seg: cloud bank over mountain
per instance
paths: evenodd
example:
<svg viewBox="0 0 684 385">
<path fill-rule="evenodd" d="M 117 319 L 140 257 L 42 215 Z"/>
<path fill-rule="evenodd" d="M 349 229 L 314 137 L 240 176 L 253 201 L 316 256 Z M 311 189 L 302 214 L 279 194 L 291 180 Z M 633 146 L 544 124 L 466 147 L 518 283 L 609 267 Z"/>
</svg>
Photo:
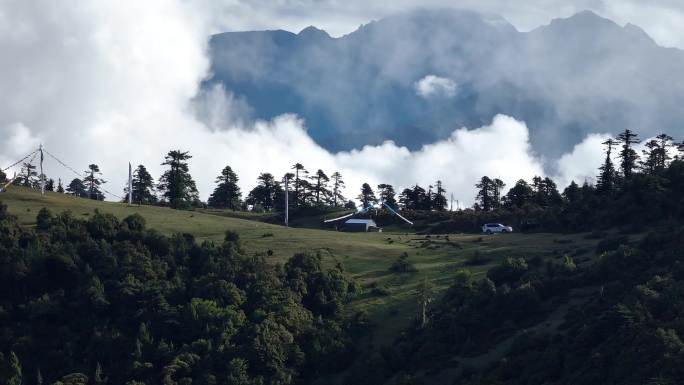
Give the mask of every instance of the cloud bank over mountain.
<svg viewBox="0 0 684 385">
<path fill-rule="evenodd" d="M 189 165 L 204 199 L 212 191 L 214 178 L 227 163 L 238 172 L 244 192 L 253 187 L 259 172 L 285 173 L 293 162 L 300 162 L 314 171 L 319 167 L 330 173 L 340 171 L 348 181 L 348 196 L 354 197 L 361 182 L 395 184 L 399 189 L 415 183 L 427 185 L 440 178 L 462 203 L 472 203 L 474 182 L 483 174 L 501 178 L 510 185 L 516 180 L 542 173 L 542 159 L 532 147 L 531 132 L 519 117 L 494 114 L 473 124 L 444 123 L 435 139 L 409 148 L 371 134 L 355 148 L 336 152 L 316 143 L 311 121 L 289 113 L 298 111 L 288 108 L 268 119 L 259 119 L 259 108 L 237 83 L 234 88 L 223 83 L 201 83 L 210 73 L 205 16 L 185 2 L 160 0 L 111 2 L 105 1 L 58 3 L 46 0 L 34 2 L 0 2 L 0 87 L 6 95 L 0 107 L 0 164 L 7 165 L 42 143 L 53 153 L 77 169 L 85 169 L 90 162 L 99 164 L 107 181 L 106 189 L 120 193 L 126 180 L 128 162 L 145 164 L 155 177 L 161 175 L 163 156 L 169 149 L 186 149 L 194 156 Z M 454 82 L 454 99 L 469 100 L 473 92 L 461 88 L 463 78 L 444 75 L 445 71 L 420 72 L 403 85 L 425 103 L 416 108 L 441 108 L 432 104 L 435 97 L 424 99 L 416 95 L 414 83 L 430 75 Z M 395 60 L 375 72 L 382 79 L 399 79 L 408 72 L 418 56 L 409 51 L 391 52 Z M 264 77 L 265 58 L 253 57 L 251 62 L 243 59 L 240 71 L 251 81 Z M 341 92 L 334 95 L 308 85 L 317 81 L 314 73 L 310 79 L 300 78 L 318 97 L 359 104 L 367 102 Z M 67 181 L 75 176 L 48 158 L 45 173 Z M 331 37 L 312 28 L 301 36 L 315 44 Z M 302 100 L 294 97 L 280 100 L 285 107 L 296 107 Z M 428 83 L 449 93 L 451 82 L 441 81 Z M 344 91 L 345 77 L 327 86 Z M 352 58 L 339 57 L 340 66 L 353 64 Z M 341 132 L 336 134 L 340 141 L 353 134 Z M 598 165 L 584 163 L 588 174 Z M 409 135 L 421 135 L 419 128 Z M 502 32 L 512 31 L 503 24 Z"/>
<path fill-rule="evenodd" d="M 566 18 L 585 10 L 590 10 L 622 25 L 630 23 L 641 26 L 663 46 L 684 48 L 684 3 L 674 0 L 656 0 L 652 1 L 634 0 L 536 0 L 516 1 L 494 0 L 407 0 L 382 1 L 350 0 L 342 2 L 334 0 L 291 0 L 284 2 L 280 0 L 238 0 L 227 2 L 212 0 L 194 0 L 203 10 L 214 32 L 268 30 L 282 29 L 290 31 L 299 31 L 311 25 L 315 25 L 338 37 L 349 33 L 372 20 L 379 20 L 395 13 L 408 11 L 418 8 L 450 8 L 465 9 L 483 13 L 500 15 L 510 22 L 520 31 L 530 31 L 557 18 Z"/>
<path fill-rule="evenodd" d="M 557 159 L 592 132 L 617 132 L 629 127 L 648 137 L 665 131 L 675 135 L 684 135 L 681 123 L 684 117 L 679 101 L 684 99 L 684 51 L 659 47 L 642 29 L 632 25 L 620 26 L 591 12 L 582 12 L 566 19 L 559 19 L 528 32 L 520 32 L 501 17 L 469 11 L 441 9 L 405 12 L 370 23 L 338 39 L 312 27 L 297 34 L 281 31 L 226 33 L 213 36 L 210 45 L 212 77 L 207 80 L 205 87 L 221 84 L 250 105 L 256 118 L 269 119 L 282 113 L 293 112 L 304 118 L 313 138 L 330 151 L 347 150 L 368 144 L 378 144 L 388 139 L 414 150 L 426 144 L 447 138 L 455 126 L 479 127 L 501 112 L 527 122 L 534 150 L 549 159 Z"/>
</svg>

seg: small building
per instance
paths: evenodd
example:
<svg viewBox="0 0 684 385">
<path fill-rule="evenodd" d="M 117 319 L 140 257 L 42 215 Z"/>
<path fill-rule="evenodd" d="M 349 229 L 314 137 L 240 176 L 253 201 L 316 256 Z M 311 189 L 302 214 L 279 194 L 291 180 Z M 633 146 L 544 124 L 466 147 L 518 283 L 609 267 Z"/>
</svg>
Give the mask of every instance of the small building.
<svg viewBox="0 0 684 385">
<path fill-rule="evenodd" d="M 345 221 L 341 231 L 352 232 L 369 232 L 374 231 L 381 232 L 381 228 L 379 228 L 374 220 L 370 219 L 350 219 Z"/>
</svg>

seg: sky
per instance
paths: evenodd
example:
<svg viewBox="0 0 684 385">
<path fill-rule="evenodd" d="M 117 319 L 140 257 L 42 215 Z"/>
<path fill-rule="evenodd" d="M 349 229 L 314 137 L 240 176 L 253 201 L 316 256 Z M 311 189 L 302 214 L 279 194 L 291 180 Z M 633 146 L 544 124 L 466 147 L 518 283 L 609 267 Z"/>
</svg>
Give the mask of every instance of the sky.
<svg viewBox="0 0 684 385">
<path fill-rule="evenodd" d="M 498 115 L 481 127 L 455 127 L 448 139 L 425 145 L 414 152 L 390 142 L 332 154 L 314 142 L 307 133 L 306 121 L 288 113 L 265 122 L 242 119 L 250 106 L 226 89 L 212 88 L 199 107 L 195 102 L 201 81 L 208 76 L 207 40 L 212 32 L 263 29 L 299 30 L 313 24 L 337 36 L 353 31 L 362 23 L 417 6 L 453 6 L 501 15 L 524 31 L 588 8 L 619 23 L 636 23 L 663 45 L 684 48 L 684 8 L 675 1 L 573 1 L 540 0 L 521 2 L 483 0 L 457 2 L 400 0 L 389 2 L 307 0 L 249 1 L 128 0 L 112 1 L 0 0 L 0 133 L 0 168 L 14 162 L 41 144 L 75 170 L 85 170 L 89 163 L 99 163 L 108 190 L 120 195 L 127 177 L 128 162 L 146 165 L 154 177 L 161 175 L 164 153 L 177 148 L 191 152 L 190 169 L 204 200 L 208 197 L 223 166 L 230 165 L 237 171 L 245 195 L 254 185 L 260 171 L 282 175 L 297 161 L 312 169 L 321 168 L 329 173 L 340 171 L 348 184 L 347 196 L 354 197 L 362 183 L 392 183 L 400 189 L 416 183 L 426 186 L 440 179 L 462 204 L 472 204 L 476 179 L 485 174 L 503 179 L 510 188 L 516 180 L 544 173 L 544 162 L 557 162 L 555 177 L 561 187 L 571 180 L 590 180 L 602 158 L 600 147 L 603 133 L 592 133 L 557 160 L 542 159 L 530 145 L 527 125 L 514 117 Z M 454 93 L 458 86 L 435 76 L 415 83 L 416 91 L 425 95 Z M 45 165 L 47 175 L 67 181 L 76 176 L 48 158 Z M 198 111 L 214 120 L 198 119 Z"/>
</svg>

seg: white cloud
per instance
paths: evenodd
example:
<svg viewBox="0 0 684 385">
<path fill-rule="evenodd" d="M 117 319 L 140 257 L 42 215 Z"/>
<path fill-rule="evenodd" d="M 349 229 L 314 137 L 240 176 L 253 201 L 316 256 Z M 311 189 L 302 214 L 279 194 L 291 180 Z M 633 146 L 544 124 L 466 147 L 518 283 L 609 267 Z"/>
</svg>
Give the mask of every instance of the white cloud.
<svg viewBox="0 0 684 385">
<path fill-rule="evenodd" d="M 312 171 L 319 167 L 329 173 L 340 170 L 349 185 L 348 196 L 355 196 L 361 183 L 393 183 L 398 189 L 417 183 L 426 185 L 441 179 L 455 198 L 469 205 L 473 200 L 474 184 L 482 174 L 501 178 L 510 186 L 518 179 L 544 173 L 539 159 L 531 151 L 527 126 L 511 117 L 499 115 L 489 125 L 475 129 L 458 128 L 445 140 L 424 146 L 413 152 L 391 142 L 333 154 L 316 144 L 307 133 L 304 122 L 292 115 L 284 115 L 268 122 L 250 122 L 249 108 L 243 100 L 234 98 L 229 90 L 213 89 L 201 101 L 201 121 L 195 116 L 198 84 L 207 74 L 205 25 L 186 2 L 151 0 L 145 2 L 130 0 L 113 3 L 103 0 L 69 5 L 52 1 L 0 3 L 0 88 L 11 94 L 0 105 L 0 149 L 5 166 L 42 142 L 53 153 L 78 169 L 84 169 L 89 163 L 99 163 L 112 192 L 121 192 L 127 174 L 127 163 L 145 164 L 155 177 L 161 174 L 163 157 L 168 150 L 178 148 L 191 151 L 190 169 L 204 198 L 211 192 L 215 177 L 227 163 L 238 172 L 245 193 L 254 185 L 259 172 L 273 172 L 277 176 L 289 170 L 289 165 L 300 161 Z M 599 144 L 603 137 L 593 134 L 559 161 L 560 183 L 592 175 L 602 157 Z M 455 92 L 455 83 L 435 76 L 426 83 L 442 92 Z M 74 176 L 54 162 L 47 160 L 46 174 L 67 180 Z"/>
<path fill-rule="evenodd" d="M 0 142 L 0 159 L 4 160 L 3 164 L 10 162 L 10 159 L 19 158 L 31 152 L 38 147 L 40 142 L 38 138 L 34 137 L 28 127 L 20 123 L 13 123 L 1 128 L 0 127 L 0 132 L 2 132 L 2 139 Z"/>
<path fill-rule="evenodd" d="M 413 84 L 418 96 L 425 98 L 428 98 L 433 96 L 452 97 L 456 95 L 457 85 L 452 79 L 433 75 L 428 75 Z"/>
<path fill-rule="evenodd" d="M 558 176 L 555 177 L 558 185 L 562 189 L 573 181 L 581 185 L 586 181 L 594 185 L 598 169 L 605 159 L 604 147 L 603 143 L 612 136 L 608 134 L 600 134 L 596 133 L 588 135 L 581 143 L 576 144 L 571 152 L 565 154 L 559 159 L 557 164 Z"/>
</svg>

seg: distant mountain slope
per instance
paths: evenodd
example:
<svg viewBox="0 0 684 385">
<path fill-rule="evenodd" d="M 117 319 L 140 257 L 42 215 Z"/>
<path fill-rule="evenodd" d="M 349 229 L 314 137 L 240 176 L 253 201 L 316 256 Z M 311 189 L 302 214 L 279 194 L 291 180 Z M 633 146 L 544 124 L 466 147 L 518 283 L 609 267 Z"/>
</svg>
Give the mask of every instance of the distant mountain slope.
<svg viewBox="0 0 684 385">
<path fill-rule="evenodd" d="M 679 107 L 684 99 L 684 51 L 660 47 L 640 29 L 632 25 L 621 26 L 590 12 L 583 12 L 567 19 L 559 19 L 530 32 L 520 32 L 501 17 L 454 10 L 419 10 L 390 17 L 370 23 L 343 37 L 335 38 L 311 26 L 297 34 L 281 31 L 223 33 L 213 36 L 210 42 L 213 75 L 202 87 L 221 84 L 249 104 L 254 118 L 269 118 L 289 111 L 303 116 L 313 138 L 328 149 L 343 150 L 391 139 L 413 148 L 446 137 L 454 128 L 464 125 L 475 128 L 489 121 L 497 113 L 509 114 L 528 123 L 535 150 L 546 156 L 556 156 L 569 149 L 588 132 L 614 132 L 626 128 L 637 129 L 643 136 L 666 132 L 681 136 L 684 111 Z"/>
</svg>

